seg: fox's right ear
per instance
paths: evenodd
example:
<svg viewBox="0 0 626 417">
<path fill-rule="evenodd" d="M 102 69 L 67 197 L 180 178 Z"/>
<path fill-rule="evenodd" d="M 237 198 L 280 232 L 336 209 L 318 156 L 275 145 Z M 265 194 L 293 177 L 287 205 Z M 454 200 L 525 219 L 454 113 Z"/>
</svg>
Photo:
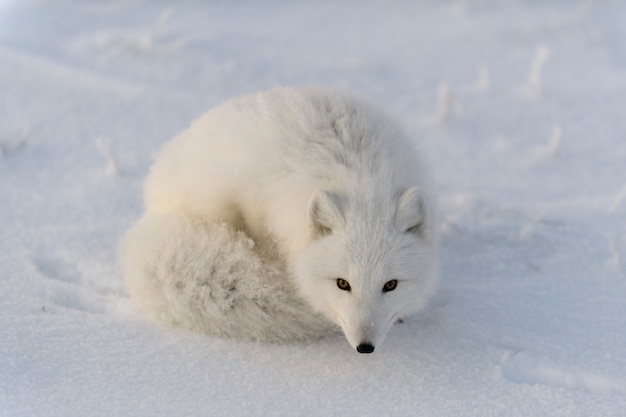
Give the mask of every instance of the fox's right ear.
<svg viewBox="0 0 626 417">
<path fill-rule="evenodd" d="M 314 229 L 316 234 L 321 236 L 330 234 L 334 229 L 345 226 L 345 219 L 342 210 L 342 204 L 340 198 L 328 192 L 320 190 L 314 193 L 309 202 L 307 211 L 307 215 L 311 225 Z"/>
<path fill-rule="evenodd" d="M 427 237 L 427 225 L 429 217 L 429 209 L 422 192 L 418 187 L 411 187 L 399 198 L 396 216 L 396 225 L 399 230 L 406 233 L 412 233 Z"/>
</svg>

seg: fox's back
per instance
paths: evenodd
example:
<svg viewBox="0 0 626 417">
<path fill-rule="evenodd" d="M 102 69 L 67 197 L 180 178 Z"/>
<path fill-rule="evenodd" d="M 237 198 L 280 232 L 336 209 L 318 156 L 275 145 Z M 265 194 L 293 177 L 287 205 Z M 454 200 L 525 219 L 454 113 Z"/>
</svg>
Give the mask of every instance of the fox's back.
<svg viewBox="0 0 626 417">
<path fill-rule="evenodd" d="M 208 220 L 245 223 L 253 234 L 269 233 L 285 238 L 306 234 L 307 227 L 303 213 L 312 194 L 322 189 L 360 198 L 393 201 L 402 190 L 422 179 L 419 171 L 420 165 L 413 160 L 414 150 L 383 113 L 358 97 L 333 90 L 305 88 L 301 89 L 280 89 L 244 96 L 227 102 L 209 111 L 162 149 L 147 181 L 145 195 L 147 211 L 177 211 L 181 208 Z"/>
</svg>

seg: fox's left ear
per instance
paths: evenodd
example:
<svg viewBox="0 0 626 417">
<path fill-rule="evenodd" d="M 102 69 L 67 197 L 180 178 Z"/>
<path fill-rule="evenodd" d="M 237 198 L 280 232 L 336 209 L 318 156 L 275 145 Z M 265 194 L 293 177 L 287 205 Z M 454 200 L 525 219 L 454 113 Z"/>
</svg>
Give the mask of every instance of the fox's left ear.
<svg viewBox="0 0 626 417">
<path fill-rule="evenodd" d="M 413 233 L 426 238 L 429 213 L 429 208 L 422 192 L 418 187 L 411 187 L 399 198 L 398 203 L 395 220 L 396 226 L 400 231 L 407 233 Z"/>
</svg>

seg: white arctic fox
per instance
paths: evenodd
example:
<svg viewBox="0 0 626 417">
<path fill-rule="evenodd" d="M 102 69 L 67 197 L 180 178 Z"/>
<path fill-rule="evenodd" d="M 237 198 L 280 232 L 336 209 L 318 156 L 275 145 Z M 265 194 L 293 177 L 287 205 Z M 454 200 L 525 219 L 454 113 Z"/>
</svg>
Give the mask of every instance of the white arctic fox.
<svg viewBox="0 0 626 417">
<path fill-rule="evenodd" d="M 412 143 L 385 114 L 359 97 L 331 90 L 308 88 L 283 88 L 233 99 L 211 110 L 162 149 L 145 184 L 145 214 L 123 240 L 122 261 L 131 296 L 138 308 L 151 317 L 216 334 L 269 341 L 317 337 L 339 326 L 352 346 L 360 353 L 370 353 L 382 342 L 390 326 L 399 319 L 422 308 L 434 289 L 438 240 L 433 192 L 427 172 Z"/>
</svg>

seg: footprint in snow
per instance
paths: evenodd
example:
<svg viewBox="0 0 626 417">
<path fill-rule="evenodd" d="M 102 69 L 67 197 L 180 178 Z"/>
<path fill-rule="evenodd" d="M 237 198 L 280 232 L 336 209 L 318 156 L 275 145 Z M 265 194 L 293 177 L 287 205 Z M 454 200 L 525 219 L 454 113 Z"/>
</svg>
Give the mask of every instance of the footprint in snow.
<svg viewBox="0 0 626 417">
<path fill-rule="evenodd" d="M 509 382 L 516 384 L 540 385 L 555 388 L 563 388 L 571 390 L 588 392 L 594 394 L 609 395 L 615 393 L 626 394 L 626 383 L 622 381 L 617 381 L 601 375 L 565 369 L 561 367 L 543 363 L 538 359 L 529 357 L 523 353 L 513 354 L 506 352 L 503 356 L 499 367 L 502 377 Z"/>
<path fill-rule="evenodd" d="M 0 141 L 0 159 L 10 155 L 18 151 L 23 148 L 30 136 L 30 129 L 27 125 L 23 130 L 20 135 L 16 139 L 12 138 L 9 140 L 4 140 Z"/>
<path fill-rule="evenodd" d="M 32 262 L 40 273 L 47 278 L 59 281 L 76 284 L 80 281 L 80 274 L 78 270 L 75 266 L 56 258 L 44 256 L 33 256 Z"/>
<path fill-rule="evenodd" d="M 48 256 L 33 256 L 31 259 L 38 272 L 44 277 L 57 283 L 51 286 L 52 290 L 49 297 L 51 303 L 68 309 L 89 313 L 101 314 L 105 311 L 98 299 L 98 295 L 93 293 L 90 289 L 85 286 L 85 281 L 82 277 L 80 272 L 76 266 L 61 259 Z M 49 311 L 44 306 L 44 311 Z"/>
</svg>

